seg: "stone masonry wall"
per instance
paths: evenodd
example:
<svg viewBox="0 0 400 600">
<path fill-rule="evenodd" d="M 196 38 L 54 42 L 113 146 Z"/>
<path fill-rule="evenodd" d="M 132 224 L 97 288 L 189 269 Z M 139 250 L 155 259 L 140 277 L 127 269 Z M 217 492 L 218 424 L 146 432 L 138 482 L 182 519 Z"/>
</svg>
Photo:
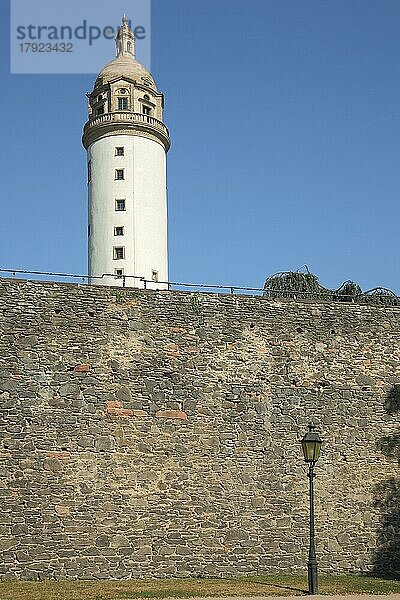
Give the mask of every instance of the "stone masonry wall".
<svg viewBox="0 0 400 600">
<path fill-rule="evenodd" d="M 274 301 L 256 297 L 128 290 L 0 279 L 0 341 L 1 461 L 0 568 L 2 578 L 126 578 L 148 576 L 222 576 L 305 571 L 308 541 L 308 482 L 299 442 L 310 419 L 316 422 L 324 442 L 315 480 L 317 550 L 321 572 L 388 571 L 399 569 L 399 501 L 400 309 L 346 304 Z"/>
</svg>

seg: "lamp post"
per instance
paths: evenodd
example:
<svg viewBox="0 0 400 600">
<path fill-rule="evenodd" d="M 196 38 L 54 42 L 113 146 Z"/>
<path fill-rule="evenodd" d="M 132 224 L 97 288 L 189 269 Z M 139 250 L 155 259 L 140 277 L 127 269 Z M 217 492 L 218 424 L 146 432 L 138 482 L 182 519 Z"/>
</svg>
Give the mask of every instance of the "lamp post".
<svg viewBox="0 0 400 600">
<path fill-rule="evenodd" d="M 310 540 L 308 562 L 308 593 L 311 595 L 318 594 L 318 567 L 315 548 L 314 519 L 314 491 L 313 480 L 315 476 L 314 467 L 319 457 L 322 441 L 318 434 L 314 431 L 315 425 L 311 422 L 308 426 L 309 430 L 304 436 L 301 441 L 302 448 L 305 462 L 309 464 L 309 469 L 308 473 L 309 483 L 310 513 Z"/>
</svg>

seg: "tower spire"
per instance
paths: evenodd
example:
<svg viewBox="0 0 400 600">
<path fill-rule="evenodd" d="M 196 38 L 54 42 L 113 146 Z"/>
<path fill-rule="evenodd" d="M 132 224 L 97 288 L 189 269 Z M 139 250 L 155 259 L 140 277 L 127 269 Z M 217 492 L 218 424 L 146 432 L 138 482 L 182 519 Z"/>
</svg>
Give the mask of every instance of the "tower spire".
<svg viewBox="0 0 400 600">
<path fill-rule="evenodd" d="M 129 22 L 124 12 L 122 19 L 122 25 L 119 27 L 117 35 L 115 39 L 116 43 L 116 56 L 130 56 L 135 59 L 135 41 L 134 34 L 132 30 L 129 26 Z"/>
</svg>

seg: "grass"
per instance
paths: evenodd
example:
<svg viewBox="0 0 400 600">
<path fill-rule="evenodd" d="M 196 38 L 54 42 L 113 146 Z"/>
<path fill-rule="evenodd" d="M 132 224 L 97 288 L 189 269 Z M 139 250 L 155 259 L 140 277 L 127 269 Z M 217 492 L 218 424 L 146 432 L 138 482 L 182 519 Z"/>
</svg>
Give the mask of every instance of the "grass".
<svg viewBox="0 0 400 600">
<path fill-rule="evenodd" d="M 145 598 L 176 598 L 228 596 L 271 596 L 305 595 L 307 591 L 306 577 L 298 576 L 262 576 L 258 577 L 246 577 L 227 579 L 165 579 L 109 581 L 88 581 L 0 582 L 0 600 L 131 600 Z M 379 594 L 400 593 L 400 580 L 394 580 L 350 575 L 348 576 L 320 576 L 319 581 L 320 593 L 328 595 Z"/>
</svg>

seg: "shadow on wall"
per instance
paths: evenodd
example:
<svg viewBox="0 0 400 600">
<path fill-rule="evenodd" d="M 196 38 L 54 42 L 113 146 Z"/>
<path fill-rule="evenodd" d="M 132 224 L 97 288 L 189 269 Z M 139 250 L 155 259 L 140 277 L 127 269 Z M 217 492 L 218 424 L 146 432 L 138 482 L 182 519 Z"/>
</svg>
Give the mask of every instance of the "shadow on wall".
<svg viewBox="0 0 400 600">
<path fill-rule="evenodd" d="M 392 387 L 385 401 L 384 408 L 389 415 L 399 414 L 399 429 L 397 433 L 381 438 L 378 443 L 378 449 L 390 460 L 396 459 L 399 464 L 399 478 L 393 478 L 385 480 L 378 484 L 375 489 L 375 505 L 381 515 L 381 524 L 378 538 L 373 571 L 376 575 L 400 577 L 400 384 Z"/>
</svg>

